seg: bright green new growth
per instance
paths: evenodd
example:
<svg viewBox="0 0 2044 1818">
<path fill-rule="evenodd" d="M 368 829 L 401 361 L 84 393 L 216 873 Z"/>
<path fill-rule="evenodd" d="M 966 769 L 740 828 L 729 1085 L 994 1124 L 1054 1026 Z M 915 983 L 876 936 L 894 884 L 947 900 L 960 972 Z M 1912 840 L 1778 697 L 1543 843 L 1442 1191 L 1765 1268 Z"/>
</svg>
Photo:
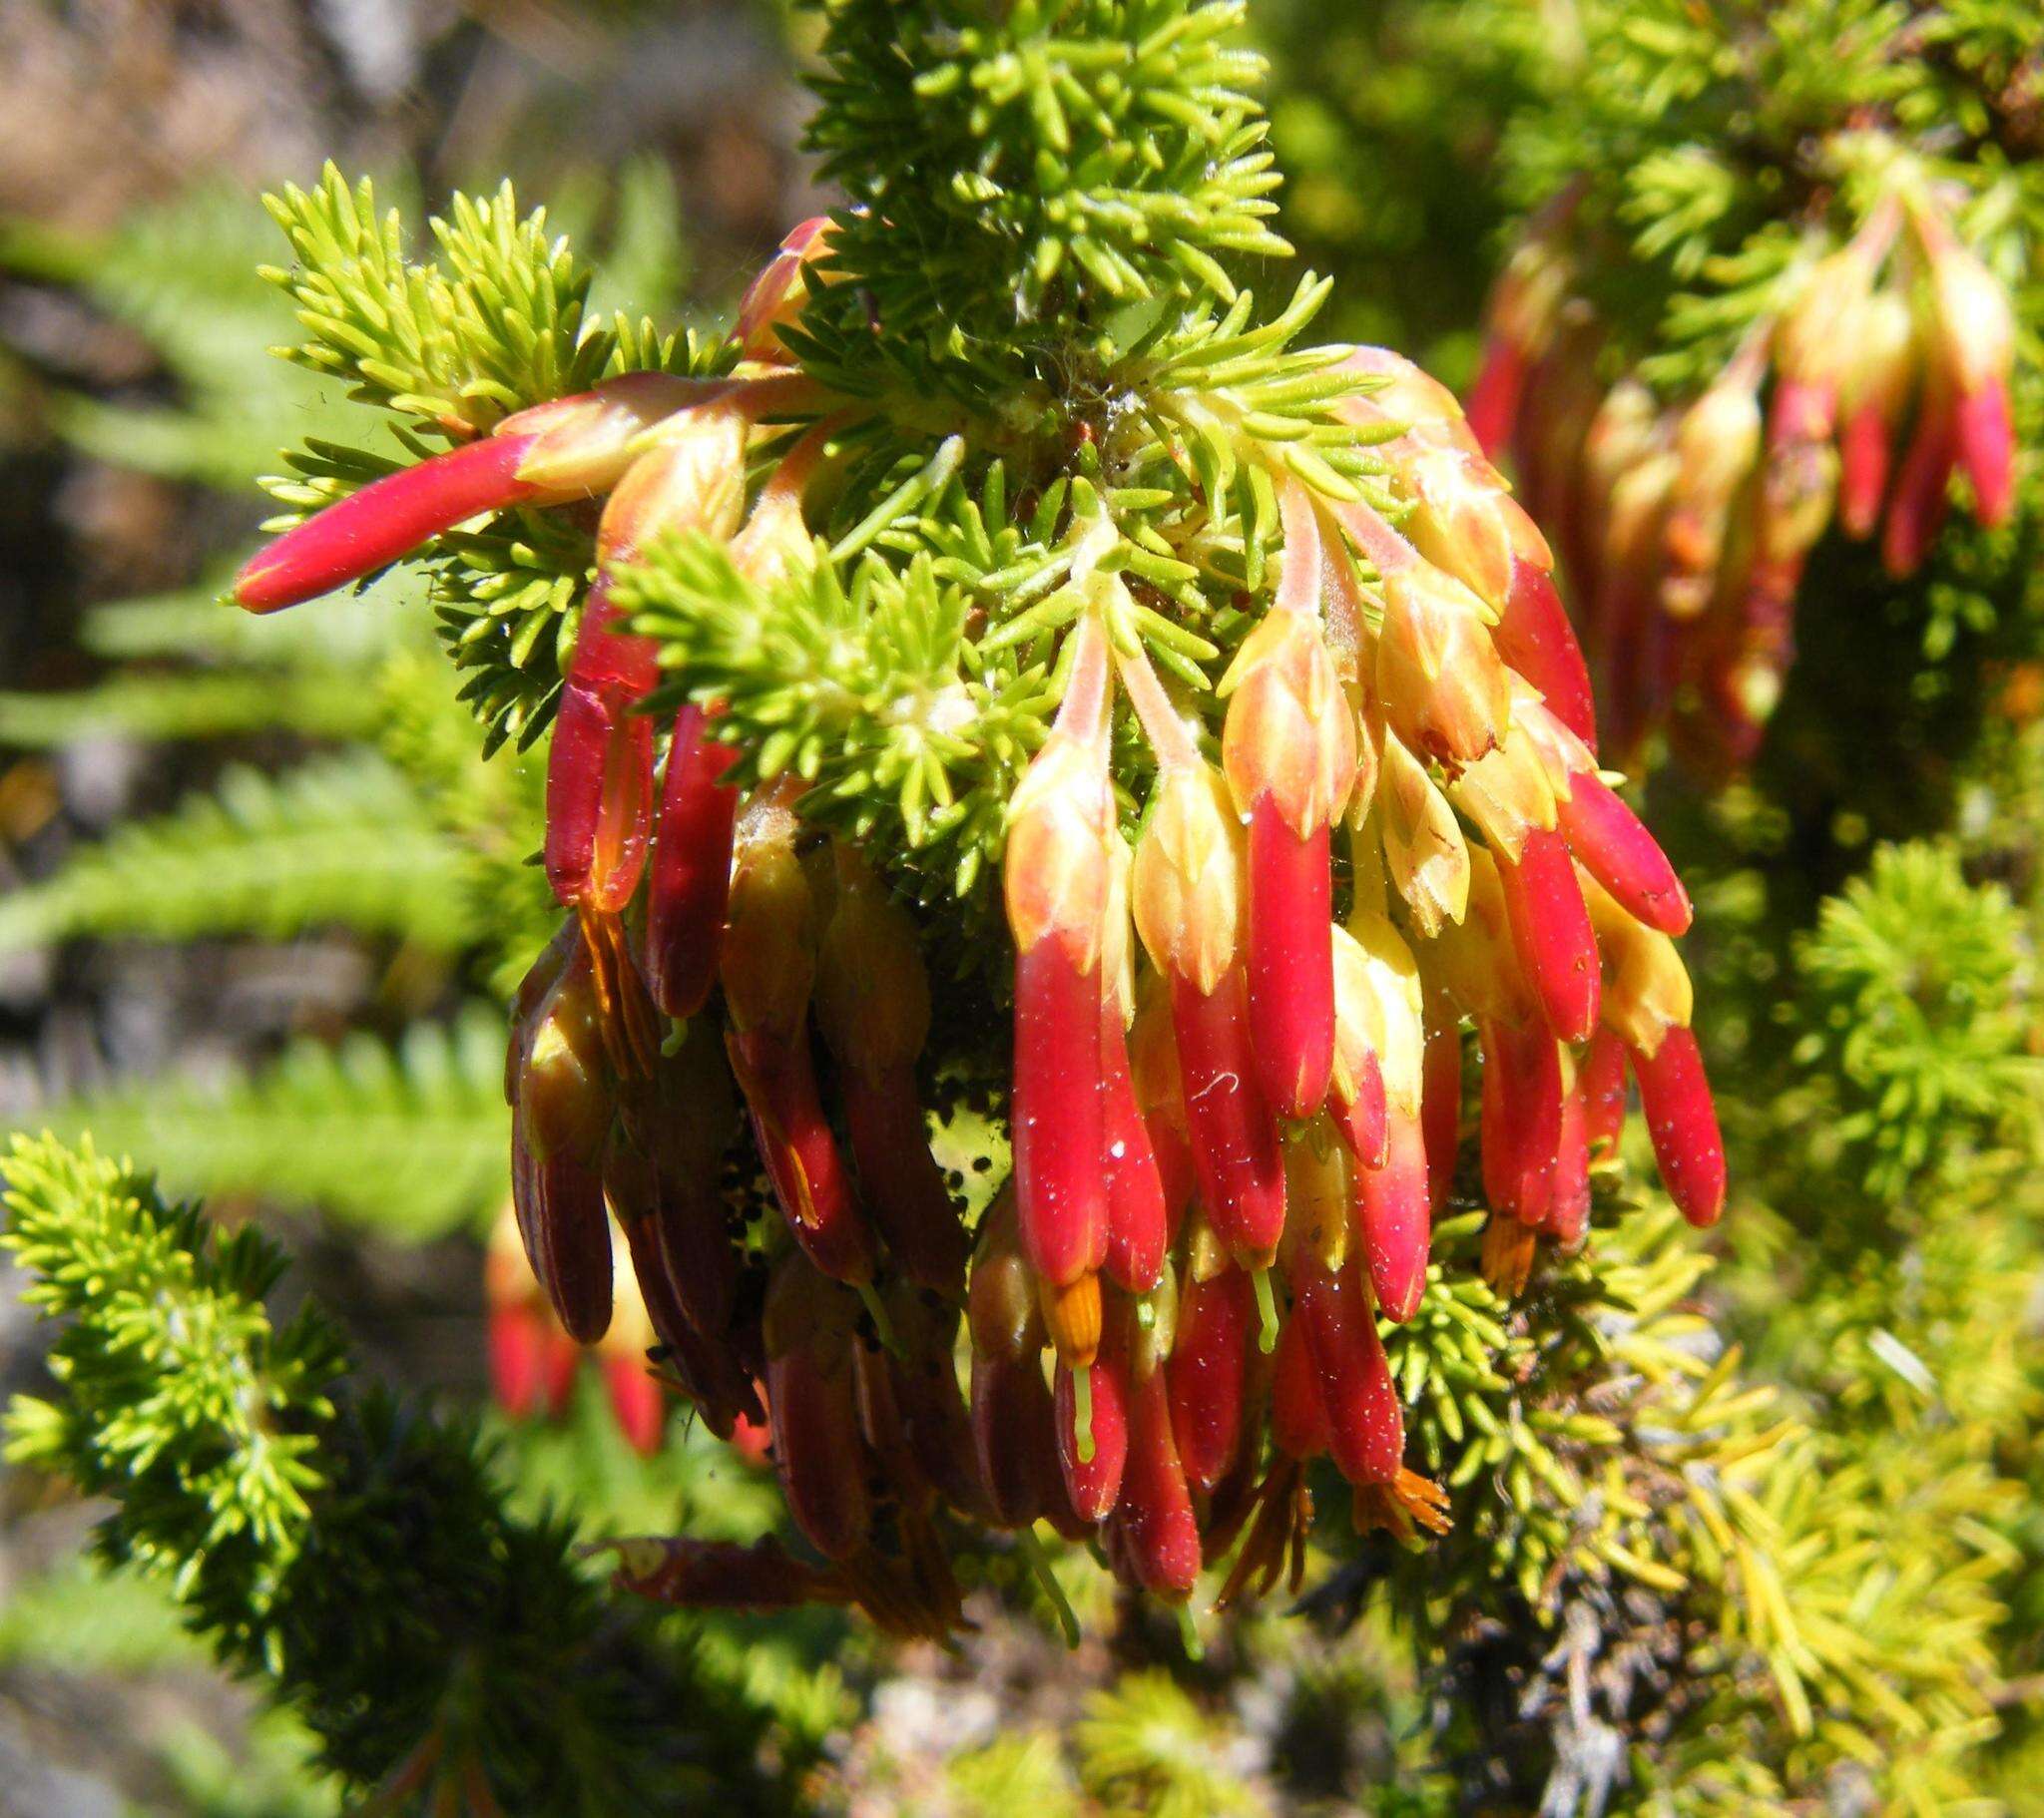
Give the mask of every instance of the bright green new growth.
<svg viewBox="0 0 2044 1818">
<path fill-rule="evenodd" d="M 821 157 L 821 175 L 844 183 L 857 213 L 838 217 L 827 269 L 851 285 L 805 321 L 807 364 L 836 387 L 861 396 L 884 384 L 862 311 L 877 311 L 881 368 L 895 381 L 937 380 L 970 400 L 992 383 L 1012 391 L 1019 380 L 1064 388 L 1115 357 L 1147 325 L 1141 312 L 1112 322 L 1115 307 L 1153 301 L 1168 312 L 1191 294 L 1233 301 L 1240 257 L 1289 252 L 1268 224 L 1278 183 L 1258 100 L 1264 60 L 1233 41 L 1245 11 L 1242 0 L 1103 0 L 994 9 L 956 2 L 906 9 L 881 0 L 825 0 L 824 73 L 807 145 Z"/>
</svg>

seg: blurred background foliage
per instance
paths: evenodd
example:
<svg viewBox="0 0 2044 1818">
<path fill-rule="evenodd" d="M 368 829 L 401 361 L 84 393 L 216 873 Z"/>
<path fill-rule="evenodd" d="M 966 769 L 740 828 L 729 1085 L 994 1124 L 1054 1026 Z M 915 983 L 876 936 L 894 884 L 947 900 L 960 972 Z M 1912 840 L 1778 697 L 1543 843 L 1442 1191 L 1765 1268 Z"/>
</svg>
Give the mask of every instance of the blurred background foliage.
<svg viewBox="0 0 2044 1818">
<path fill-rule="evenodd" d="M 1321 1564 L 1305 1609 L 1231 1618 L 1190 1663 L 1170 1626 L 1073 1571 L 1087 1640 L 1067 1656 L 1013 1560 L 993 1560 L 960 1651 L 891 1647 L 842 1618 L 625 1620 L 658 1670 L 678 1787 L 717 1786 L 721 1809 L 954 1812 L 2044 1812 L 2044 1461 L 2030 1440 L 2044 1387 L 2039 1101 L 2044 709 L 2033 454 L 2016 532 L 1948 531 L 1925 575 L 1896 585 L 1830 544 L 1811 567 L 1802 656 L 1754 775 L 1713 792 L 1664 767 L 1646 799 L 1700 906 L 1692 951 L 1734 1166 L 1734 1208 L 1708 1251 L 1659 1216 L 1626 1220 L 1515 1315 L 1514 1379 L 1467 1393 L 1502 1437 L 1419 1436 L 1485 1472 L 1424 1595 L 1370 1548 Z M 229 1227 L 259 1223 L 293 1256 L 283 1303 L 314 1297 L 345 1330 L 361 1378 L 431 1393 L 457 1423 L 483 1406 L 482 1241 L 505 1195 L 501 1004 L 551 919 L 536 874 L 537 768 L 509 747 L 483 760 L 417 583 L 394 576 L 338 611 L 251 621 L 214 603 L 262 512 L 254 483 L 291 442 L 341 430 L 355 407 L 262 349 L 290 335 L 287 307 L 254 271 L 277 252 L 255 193 L 334 158 L 408 204 L 512 177 L 597 263 L 602 304 L 715 327 L 761 255 L 817 203 L 794 152 L 808 22 L 774 5 L 487 0 L 92 0 L 0 10 L 0 1120 L 135 1156 Z M 1565 169 L 1636 172 L 1668 149 L 1623 136 L 1581 73 L 1626 52 L 1679 72 L 1692 8 L 1557 0 L 1258 0 L 1287 235 L 1338 282 L 1331 334 L 1398 345 L 1456 384 L 1473 370 L 1483 298 L 1519 221 Z M 306 1729 L 216 1669 L 153 1581 L 80 1561 L 102 1504 L 14 1467 L 0 1475 L 0 1814 L 318 1814 L 340 1809 Z M 485 1414 L 504 1519 L 530 1532 L 757 1534 L 772 1517 L 769 1479 L 702 1434 L 632 1455 L 587 1371 L 564 1422 L 514 1426 Z M 0 1296 L 0 1387 L 44 1385 L 43 1334 Z M 1912 10 L 1861 1 L 1773 10 L 1871 30 Z M 2044 444 L 2034 357 L 2017 398 L 2021 445 Z M 2020 5 L 1947 6 L 1989 45 Z M 1415 1367 L 1450 1357 L 1452 1334 L 1413 1333 Z"/>
</svg>

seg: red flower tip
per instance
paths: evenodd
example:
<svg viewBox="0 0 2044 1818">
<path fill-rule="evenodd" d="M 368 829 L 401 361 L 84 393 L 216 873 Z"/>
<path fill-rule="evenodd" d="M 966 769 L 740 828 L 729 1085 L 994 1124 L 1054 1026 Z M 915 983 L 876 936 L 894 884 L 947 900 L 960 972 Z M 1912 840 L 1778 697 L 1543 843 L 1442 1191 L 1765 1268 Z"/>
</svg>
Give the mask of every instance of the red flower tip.
<svg viewBox="0 0 2044 1818">
<path fill-rule="evenodd" d="M 1481 363 L 1465 404 L 1466 423 L 1487 457 L 1494 458 L 1505 443 L 1517 419 L 1528 369 L 1528 352 L 1505 334 L 1493 333 L 1486 338 Z"/>
<path fill-rule="evenodd" d="M 1174 1438 L 1186 1477 L 1193 1488 L 1205 1494 L 1214 1490 L 1236 1460 L 1241 1445 L 1247 1379 L 1256 1309 L 1251 1278 L 1239 1269 L 1227 1268 L 1203 1282 L 1189 1275 L 1181 1293 L 1174 1347 L 1167 1369 Z"/>
<path fill-rule="evenodd" d="M 1598 745 L 1594 698 L 1587 661 L 1550 573 L 1522 559 L 1514 564 L 1512 581 L 1499 622 L 1492 630 L 1493 643 L 1502 659 L 1540 693 L 1551 712 L 1593 750 Z"/>
<path fill-rule="evenodd" d="M 1231 970 L 1212 994 L 1203 994 L 1183 979 L 1172 983 L 1172 1006 L 1190 1140 L 1202 1201 L 1217 1236 L 1243 1266 L 1263 1266 L 1275 1252 L 1284 1227 L 1284 1182 L 1278 1127 L 1258 1083 L 1248 1026 L 1248 990 L 1241 966 Z"/>
<path fill-rule="evenodd" d="M 1554 1187 L 1556 1156 L 1561 1137 L 1563 1096 L 1560 1051 L 1552 1032 L 1538 1023 L 1522 1029 L 1488 1019 L 1478 1028 L 1485 1062 L 1482 1085 L 1481 1147 L 1485 1197 L 1493 1211 L 1537 1229 L 1544 1223 Z"/>
<path fill-rule="evenodd" d="M 1601 988 L 1597 943 L 1566 839 L 1559 831 L 1535 829 L 1527 834 L 1516 865 L 1499 855 L 1498 868 L 1514 948 L 1554 1035 L 1567 1042 L 1586 1042 L 1597 1027 Z"/>
<path fill-rule="evenodd" d="M 1695 1034 L 1687 1028 L 1670 1027 L 1653 1056 L 1631 1049 L 1631 1062 L 1640 1086 L 1643 1107 L 1662 1179 L 1679 1208 L 1692 1225 L 1709 1226 L 1722 1214 L 1727 1184 L 1726 1160 L 1715 1108 Z"/>
<path fill-rule="evenodd" d="M 676 716 L 657 821 L 647 913 L 647 974 L 653 997 L 665 1015 L 684 1020 L 697 1014 L 707 1001 L 716 978 L 730 886 L 738 791 L 721 780 L 738 753 L 708 736 L 703 709 L 691 703 Z"/>
<path fill-rule="evenodd" d="M 1420 1120 L 1402 1114 L 1391 1117 L 1387 1129 L 1387 1148 L 1382 1167 L 1353 1166 L 1349 1169 L 1355 1216 L 1372 1293 L 1383 1316 L 1401 1324 L 1416 1311 L 1424 1293 L 1431 1231 L 1428 1154 Z"/>
<path fill-rule="evenodd" d="M 1066 1491 L 1074 1512 L 1090 1525 L 1105 1521 L 1119 1501 L 1128 1451 L 1130 1384 L 1127 1357 L 1117 1348 L 1104 1348 L 1092 1364 L 1078 1373 L 1061 1364 L 1056 1371 L 1055 1402 L 1057 1447 Z"/>
<path fill-rule="evenodd" d="M 1294 1257 L 1291 1272 L 1295 1319 L 1303 1323 L 1306 1346 L 1327 1416 L 1329 1449 L 1344 1477 L 1355 1484 L 1394 1482 L 1401 1467 L 1404 1441 L 1402 1414 L 1366 1289 L 1351 1269 L 1337 1274 L 1326 1271 L 1302 1250 Z"/>
<path fill-rule="evenodd" d="M 535 497 L 541 489 L 517 477 L 521 461 L 539 437 L 529 433 L 484 437 L 378 479 L 315 514 L 258 551 L 238 574 L 231 595 L 245 610 L 263 615 L 311 599 L 380 570 L 466 520 Z"/>
<path fill-rule="evenodd" d="M 1570 777 L 1570 796 L 1557 807 L 1558 823 L 1572 854 L 1625 909 L 1644 924 L 1672 937 L 1684 934 L 1692 922 L 1693 909 L 1683 885 L 1656 839 L 1622 799 L 1596 775 L 1585 772 Z"/>
<path fill-rule="evenodd" d="M 1024 1254 L 1040 1277 L 1060 1287 L 1101 1266 L 1107 1243 L 1109 1204 L 1105 1169 L 1105 1083 L 1101 1049 L 1102 981 L 1098 970 L 1083 971 L 1063 939 L 1053 932 L 1016 954 L 1011 1122 L 1018 1225 Z"/>
</svg>

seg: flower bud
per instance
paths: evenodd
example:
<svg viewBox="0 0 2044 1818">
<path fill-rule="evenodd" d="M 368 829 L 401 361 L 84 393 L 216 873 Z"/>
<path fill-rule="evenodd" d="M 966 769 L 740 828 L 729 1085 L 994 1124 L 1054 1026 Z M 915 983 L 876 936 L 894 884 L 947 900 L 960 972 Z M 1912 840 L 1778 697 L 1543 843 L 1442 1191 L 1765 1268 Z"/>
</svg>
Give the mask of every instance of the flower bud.
<svg viewBox="0 0 2044 1818">
<path fill-rule="evenodd" d="M 1365 1286 L 1352 1262 L 1339 1273 L 1329 1273 L 1303 1251 L 1294 1254 L 1290 1270 L 1295 1320 L 1303 1325 L 1305 1345 L 1326 1413 L 1329 1448 L 1343 1477 L 1356 1484 L 1394 1481 L 1401 1466 L 1404 1440 L 1402 1414 Z"/>
<path fill-rule="evenodd" d="M 1436 937 L 1444 927 L 1461 921 L 1466 910 L 1470 877 L 1470 854 L 1455 813 L 1418 758 L 1396 737 L 1387 736 L 1378 800 L 1382 846 L 1390 880 L 1409 909 L 1415 929 L 1424 939 Z"/>
<path fill-rule="evenodd" d="M 739 791 L 722 780 L 738 753 L 708 735 L 705 711 L 692 703 L 681 710 L 674 723 L 656 826 L 646 932 L 648 985 L 660 1010 L 671 1018 L 686 1019 L 700 1012 L 717 977 L 729 897 Z"/>
<path fill-rule="evenodd" d="M 794 357 L 780 337 L 780 327 L 797 322 L 807 299 L 811 278 L 808 264 L 824 252 L 834 227 L 828 217 L 815 217 L 798 224 L 782 240 L 776 252 L 753 280 L 741 300 L 735 332 L 745 359 L 784 363 Z"/>
<path fill-rule="evenodd" d="M 1492 1209 L 1537 1230 L 1544 1224 L 1553 1192 L 1557 1153 L 1562 1139 L 1563 1084 L 1559 1046 L 1550 1030 L 1540 1023 L 1518 1028 L 1496 1019 L 1478 1023 L 1483 1059 L 1481 1145 L 1485 1197 Z"/>
<path fill-rule="evenodd" d="M 1267 1266 L 1283 1234 L 1284 1188 L 1277 1122 L 1262 1092 L 1250 1045 L 1247 982 L 1239 965 L 1208 995 L 1181 980 L 1172 985 L 1172 1007 L 1192 1150 L 1204 1209 L 1224 1247 L 1247 1269 Z"/>
<path fill-rule="evenodd" d="M 1117 1335 L 1126 1310 L 1120 1308 L 1108 1323 L 1108 1336 L 1086 1373 L 1085 1407 L 1081 1409 L 1078 1383 L 1071 1368 L 1060 1363 L 1055 1372 L 1054 1394 L 1058 1456 L 1068 1497 L 1075 1514 L 1091 1525 L 1108 1519 L 1119 1499 L 1129 1440 L 1129 1410 L 1133 1391 L 1125 1345 Z"/>
<path fill-rule="evenodd" d="M 1182 1293 L 1167 1379 L 1174 1440 L 1188 1484 L 1202 1494 L 1213 1492 L 1243 1450 L 1245 1403 L 1256 1321 L 1255 1295 L 1249 1275 L 1231 1267 L 1204 1282 L 1189 1278 Z"/>
<path fill-rule="evenodd" d="M 775 1272 L 766 1307 L 766 1384 L 776 1472 L 788 1511 L 806 1539 L 827 1560 L 844 1561 L 866 1545 L 872 1514 L 867 1481 L 868 1461 L 861 1439 L 852 1362 L 853 1336 L 847 1299 L 798 1253 L 790 1253 Z"/>
<path fill-rule="evenodd" d="M 1567 841 L 1556 831 L 1532 831 L 1526 836 L 1516 863 L 1498 853 L 1497 866 L 1515 951 L 1552 1032 L 1563 1041 L 1587 1041 L 1597 1025 L 1600 993 L 1599 948 Z"/>
<path fill-rule="evenodd" d="M 1948 374 L 1954 393 L 1954 433 L 1957 457 L 1972 484 L 1976 516 L 1989 527 L 2004 522 L 2013 504 L 2013 438 L 2008 387 L 2015 339 L 2014 318 L 2007 293 L 1981 260 L 1944 231 L 1926 232 L 1919 217 L 1919 230 L 1929 252 L 1934 352 Z"/>
<path fill-rule="evenodd" d="M 1158 1370 L 1133 1386 L 1129 1415 L 1128 1451 L 1113 1525 L 1140 1587 L 1169 1601 L 1184 1602 L 1196 1586 L 1202 1563 L 1200 1534 L 1173 1434 L 1166 1373 Z"/>
<path fill-rule="evenodd" d="M 1305 613 L 1274 609 L 1250 633 L 1219 686 L 1229 705 L 1223 733 L 1223 767 L 1239 813 L 1247 819 L 1268 796 L 1286 827 L 1301 838 L 1338 820 L 1347 803 L 1356 771 L 1354 715 L 1317 623 Z"/>
<path fill-rule="evenodd" d="M 1692 986 L 1673 943 L 1667 936 L 1641 925 L 1592 879 L 1584 890 L 1607 978 L 1601 1006 L 1604 1019 L 1623 1039 L 1629 1049 L 1655 1051 L 1666 1029 L 1688 1027 L 1693 1005 Z"/>
<path fill-rule="evenodd" d="M 1906 297 L 1894 290 L 1875 292 L 1840 328 L 1847 350 L 1840 391 L 1840 521 L 1848 536 L 1861 539 L 1870 534 L 1878 518 L 1887 484 L 1891 437 L 1907 403 L 1916 361 L 1915 326 Z"/>
<path fill-rule="evenodd" d="M 1203 765 L 1162 767 L 1134 859 L 1133 906 L 1138 931 L 1154 963 L 1166 976 L 1186 979 L 1200 992 L 1211 993 L 1241 950 L 1247 851 L 1243 828 L 1218 771 Z"/>
<path fill-rule="evenodd" d="M 1501 739 L 1510 723 L 1510 678 L 1493 644 L 1481 601 L 1467 587 L 1424 562 L 1387 573 L 1382 584 L 1384 610 L 1377 646 L 1375 688 L 1391 730 L 1410 750 L 1447 762 L 1472 763 Z"/>
<path fill-rule="evenodd" d="M 1384 347 L 1362 346 L 1352 349 L 1342 366 L 1372 380 L 1369 391 L 1337 401 L 1336 411 L 1348 421 L 1389 428 L 1402 427 L 1411 438 L 1447 446 L 1481 459 L 1486 452 L 1470 429 L 1454 393 L 1406 357 Z"/>
<path fill-rule="evenodd" d="M 1677 1206 L 1689 1222 L 1700 1227 L 1714 1224 L 1723 1210 L 1726 1187 L 1726 1163 L 1717 1118 L 1696 1038 L 1687 1027 L 1669 1027 L 1652 1050 L 1629 1045 L 1629 1058 L 1640 1085 L 1643 1109 L 1662 1178 Z"/>
<path fill-rule="evenodd" d="M 1694 912 L 1684 887 L 1657 841 L 1624 801 L 1597 774 L 1581 770 L 1571 777 L 1568 797 L 1558 804 L 1558 823 L 1576 860 L 1635 918 L 1667 935 L 1680 935 L 1690 927 Z"/>
<path fill-rule="evenodd" d="M 1396 475 L 1416 501 L 1416 508 L 1401 528 L 1425 561 L 1462 583 L 1495 613 L 1503 612 L 1517 569 L 1529 565 L 1545 572 L 1553 567 L 1553 555 L 1543 535 L 1487 465 L 1447 448 L 1419 445 L 1397 462 Z"/>
<path fill-rule="evenodd" d="M 1755 371 L 1750 362 L 1736 360 L 1683 414 L 1675 434 L 1676 471 L 1665 533 L 1665 547 L 1670 571 L 1662 590 L 1676 616 L 1693 616 L 1708 603 L 1710 583 L 1722 555 L 1734 498 L 1754 469 L 1762 448 L 1763 422 L 1755 387 Z"/>
<path fill-rule="evenodd" d="M 1282 1145 L 1286 1193 L 1285 1250 L 1310 1250 L 1322 1268 L 1338 1269 L 1345 1260 L 1348 1247 L 1349 1173 L 1343 1150 L 1324 1122 L 1316 1121 L 1313 1125 L 1287 1133 Z"/>
</svg>

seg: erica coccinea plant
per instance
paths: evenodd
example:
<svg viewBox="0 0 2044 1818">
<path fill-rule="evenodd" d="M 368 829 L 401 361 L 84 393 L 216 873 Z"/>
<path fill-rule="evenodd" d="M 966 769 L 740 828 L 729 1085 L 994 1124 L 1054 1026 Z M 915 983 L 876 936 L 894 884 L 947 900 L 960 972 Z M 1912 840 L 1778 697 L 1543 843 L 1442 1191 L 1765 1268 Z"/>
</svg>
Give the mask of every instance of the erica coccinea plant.
<svg viewBox="0 0 2044 1818">
<path fill-rule="evenodd" d="M 1695 1224 L 1718 1218 L 1726 1170 L 1675 943 L 1692 913 L 1679 879 L 1601 765 L 1588 677 L 1539 531 L 1489 464 L 1451 396 L 1396 353 L 1305 340 L 1327 285 L 1306 276 L 1275 315 L 1238 284 L 1249 260 L 1278 256 L 1255 57 L 1232 45 L 1239 4 L 917 5 L 828 4 L 812 144 L 846 205 L 789 234 L 717 342 L 584 321 L 585 275 L 503 197 L 438 226 L 443 261 L 417 266 L 339 180 L 280 199 L 311 359 L 410 418 L 408 465 L 311 449 L 281 496 L 304 514 L 242 571 L 236 599 L 270 612 L 405 559 L 434 565 L 444 634 L 491 737 L 548 738 L 544 864 L 563 922 L 518 994 L 507 1063 L 518 1230 L 533 1275 L 567 1335 L 595 1344 L 611 1325 L 617 1232 L 643 1297 L 658 1379 L 720 1434 L 761 1422 L 809 1561 L 667 1538 L 624 1545 L 620 1581 L 676 1602 L 855 1600 L 891 1629 L 942 1633 L 961 1619 L 949 1554 L 979 1530 L 1089 1537 L 1125 1582 L 1183 1607 L 1210 1566 L 1231 1597 L 1269 1589 L 1301 1558 L 1307 1461 L 1329 1454 L 1363 1528 L 1443 1530 L 1451 1499 L 1406 1461 L 1405 1408 L 1381 1336 L 1448 1291 L 1429 1238 L 1455 1187 L 1471 1045 L 1486 1278 L 1515 1295 L 1547 1246 L 1578 1247 L 1634 1080 L 1668 1193 Z"/>
</svg>

